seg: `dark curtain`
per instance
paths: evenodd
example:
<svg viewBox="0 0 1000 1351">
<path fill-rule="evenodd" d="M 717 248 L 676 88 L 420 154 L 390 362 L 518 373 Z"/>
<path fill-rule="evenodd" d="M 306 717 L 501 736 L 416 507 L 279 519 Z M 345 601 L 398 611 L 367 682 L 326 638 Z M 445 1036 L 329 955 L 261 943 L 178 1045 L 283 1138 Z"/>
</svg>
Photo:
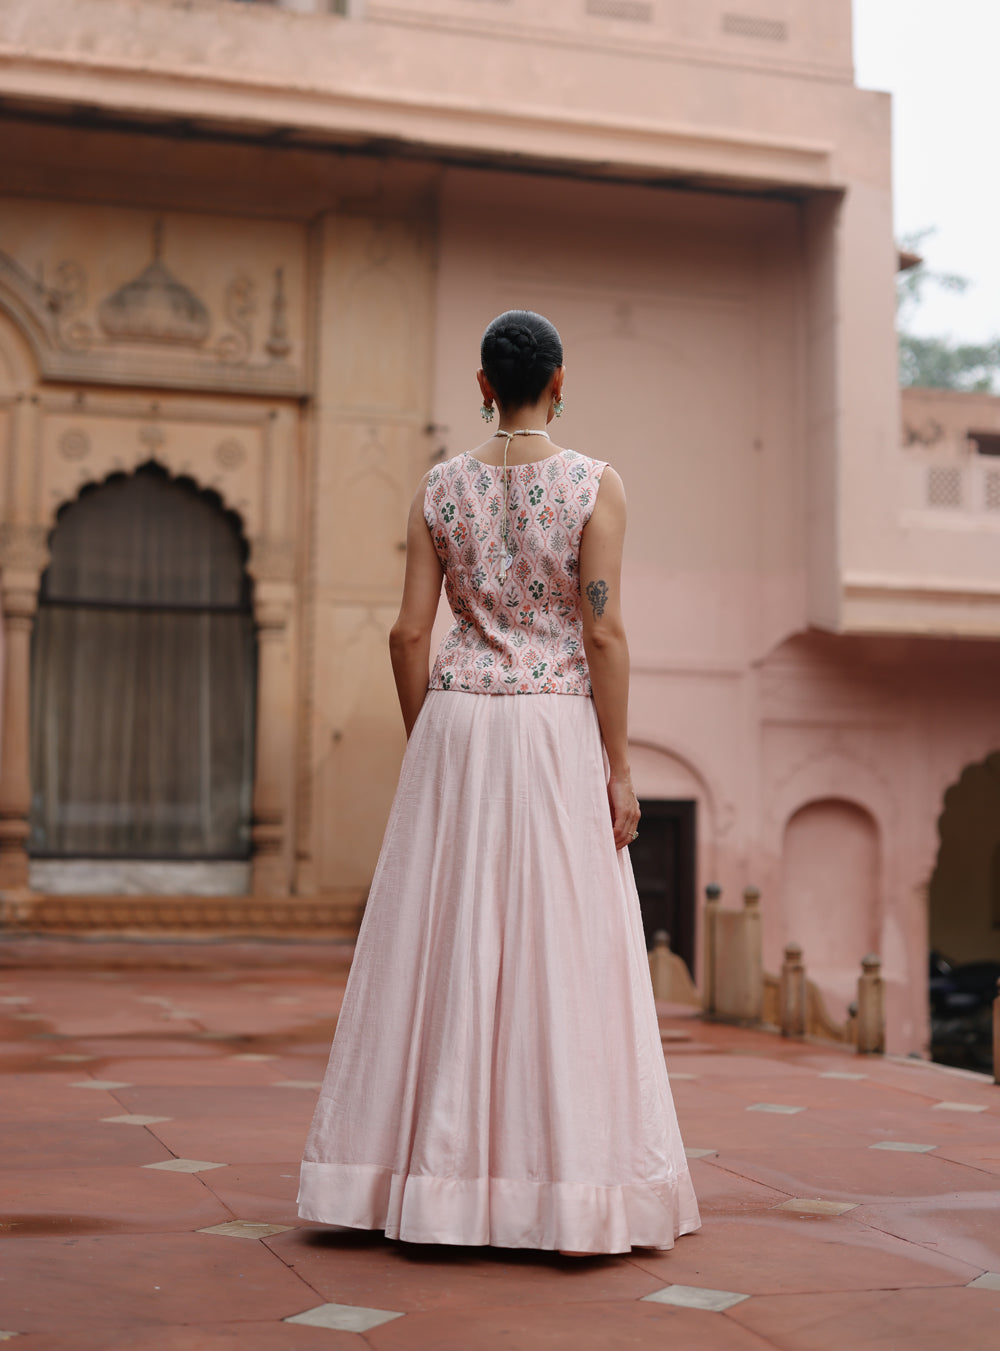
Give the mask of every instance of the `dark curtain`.
<svg viewBox="0 0 1000 1351">
<path fill-rule="evenodd" d="M 43 580 L 33 639 L 32 672 L 32 854 L 46 856 L 192 858 L 248 857 L 252 778 L 255 650 L 249 581 L 244 568 L 245 548 L 236 522 L 213 497 L 151 465 L 130 476 L 118 476 L 88 491 L 63 513 L 51 540 L 51 563 Z"/>
</svg>

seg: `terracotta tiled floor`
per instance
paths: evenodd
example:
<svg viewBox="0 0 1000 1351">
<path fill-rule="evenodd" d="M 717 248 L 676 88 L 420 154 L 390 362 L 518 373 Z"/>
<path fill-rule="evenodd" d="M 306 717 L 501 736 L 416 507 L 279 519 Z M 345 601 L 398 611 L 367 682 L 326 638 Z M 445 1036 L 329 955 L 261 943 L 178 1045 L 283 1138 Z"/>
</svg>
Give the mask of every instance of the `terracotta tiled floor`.
<svg viewBox="0 0 1000 1351">
<path fill-rule="evenodd" d="M 665 1012 L 666 1045 L 680 1120 L 703 1210 L 704 1228 L 668 1253 L 579 1261 L 539 1253 L 416 1247 L 298 1222 L 294 1206 L 298 1163 L 345 980 L 350 950 L 334 945 L 80 943 L 10 939 L 0 945 L 0 1153 L 3 1162 L 0 1275 L 0 1340 L 55 1351 L 288 1351 L 311 1347 L 344 1351 L 609 1351 L 682 1347 L 687 1351 L 888 1351 L 998 1351 L 1000 1340 L 1000 1086 L 920 1063 L 871 1060 L 759 1033 L 701 1024 L 678 1010 Z"/>
</svg>

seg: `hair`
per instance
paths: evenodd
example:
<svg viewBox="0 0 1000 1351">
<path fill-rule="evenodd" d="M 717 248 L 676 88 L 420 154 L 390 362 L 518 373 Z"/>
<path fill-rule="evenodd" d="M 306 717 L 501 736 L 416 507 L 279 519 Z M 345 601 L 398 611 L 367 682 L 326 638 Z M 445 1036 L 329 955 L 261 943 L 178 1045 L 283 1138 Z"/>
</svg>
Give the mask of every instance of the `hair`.
<svg viewBox="0 0 1000 1351">
<path fill-rule="evenodd" d="M 481 362 L 483 370 L 496 395 L 497 402 L 506 410 L 515 411 L 523 406 L 537 402 L 553 374 L 563 363 L 563 349 L 561 339 L 554 325 L 542 315 L 527 310 L 509 310 L 495 318 L 485 330 L 481 344 Z"/>
</svg>

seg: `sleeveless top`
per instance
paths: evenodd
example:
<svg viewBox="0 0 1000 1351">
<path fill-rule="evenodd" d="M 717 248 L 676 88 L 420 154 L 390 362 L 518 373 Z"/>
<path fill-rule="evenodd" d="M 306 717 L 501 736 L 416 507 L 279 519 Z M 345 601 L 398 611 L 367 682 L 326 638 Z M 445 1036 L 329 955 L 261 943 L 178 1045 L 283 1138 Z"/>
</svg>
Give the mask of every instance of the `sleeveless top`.
<svg viewBox="0 0 1000 1351">
<path fill-rule="evenodd" d="M 565 450 L 533 464 L 509 466 L 509 551 L 513 560 L 502 585 L 498 577 L 503 555 L 501 524 L 504 505 L 503 467 L 488 466 L 466 452 L 436 467 L 427 480 L 423 513 L 445 573 L 445 590 L 455 621 L 438 650 L 428 689 L 490 694 L 554 693 L 589 696 L 592 689 L 584 650 L 579 574 L 580 540 L 595 504 L 605 463 Z"/>
</svg>

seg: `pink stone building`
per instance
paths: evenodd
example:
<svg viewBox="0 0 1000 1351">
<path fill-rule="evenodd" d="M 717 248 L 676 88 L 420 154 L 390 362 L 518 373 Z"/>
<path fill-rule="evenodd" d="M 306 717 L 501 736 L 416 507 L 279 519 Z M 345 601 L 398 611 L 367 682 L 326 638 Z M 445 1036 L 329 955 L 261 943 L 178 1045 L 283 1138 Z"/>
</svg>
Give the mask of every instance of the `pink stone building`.
<svg viewBox="0 0 1000 1351">
<path fill-rule="evenodd" d="M 634 664 L 633 763 L 645 819 L 635 858 L 650 930 L 663 928 L 699 975 L 701 888 L 761 886 L 767 968 L 796 940 L 835 1017 L 843 1015 L 864 953 L 879 951 L 887 983 L 890 1050 L 925 1049 L 928 940 L 958 960 L 1000 949 L 1000 580 L 1000 403 L 897 388 L 888 97 L 853 87 L 850 0 L 408 0 L 266 5 L 210 0 L 9 0 L 0 13 L 0 574 L 5 649 L 0 804 L 0 876 L 7 924 L 39 927 L 350 928 L 372 872 L 403 743 L 385 648 L 401 581 L 405 507 L 425 466 L 480 439 L 475 352 L 485 322 L 512 304 L 546 311 L 564 334 L 569 375 L 561 439 L 620 468 L 631 498 L 626 583 Z"/>
</svg>

